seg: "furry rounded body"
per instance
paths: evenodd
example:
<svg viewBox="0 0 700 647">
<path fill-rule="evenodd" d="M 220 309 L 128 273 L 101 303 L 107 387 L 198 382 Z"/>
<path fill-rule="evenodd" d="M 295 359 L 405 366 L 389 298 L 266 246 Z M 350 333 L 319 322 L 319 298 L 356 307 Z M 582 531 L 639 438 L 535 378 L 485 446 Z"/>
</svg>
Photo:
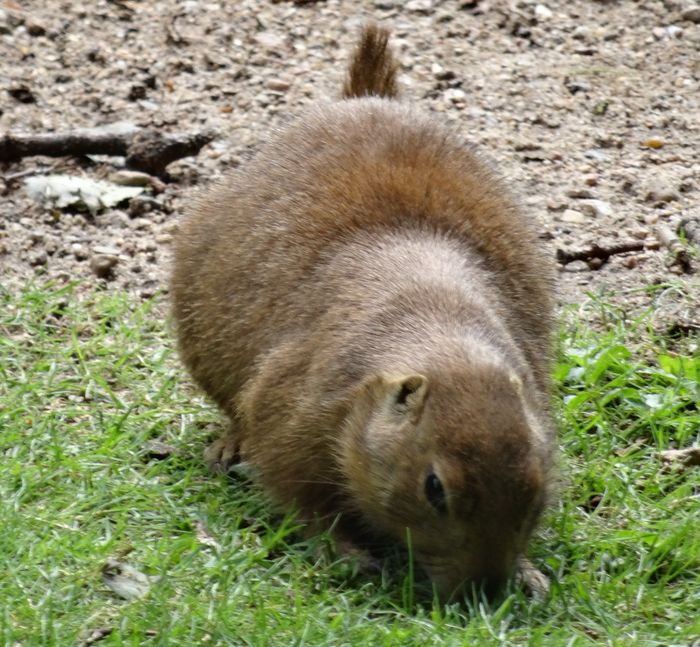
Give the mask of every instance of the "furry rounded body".
<svg viewBox="0 0 700 647">
<path fill-rule="evenodd" d="M 305 520 L 330 524 L 341 514 L 336 533 L 342 541 L 355 542 L 368 535 L 402 541 L 408 527 L 419 559 L 443 593 L 452 594 L 465 580 L 504 579 L 522 554 L 545 495 L 554 439 L 549 410 L 549 369 L 552 275 L 533 231 L 502 184 L 453 131 L 415 109 L 388 98 L 357 98 L 316 106 L 275 136 L 247 166 L 230 174 L 199 199 L 182 226 L 177 240 L 172 290 L 181 357 L 197 382 L 233 420 L 229 438 L 279 502 L 297 507 Z M 425 500 L 426 476 L 438 475 L 444 506 Z"/>
</svg>

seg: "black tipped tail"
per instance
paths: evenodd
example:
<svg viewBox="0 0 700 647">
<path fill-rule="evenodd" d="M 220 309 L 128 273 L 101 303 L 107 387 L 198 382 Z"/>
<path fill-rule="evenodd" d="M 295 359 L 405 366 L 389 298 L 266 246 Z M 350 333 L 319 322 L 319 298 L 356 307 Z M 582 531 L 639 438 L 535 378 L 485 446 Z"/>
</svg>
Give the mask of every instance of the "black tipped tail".
<svg viewBox="0 0 700 647">
<path fill-rule="evenodd" d="M 343 98 L 350 98 L 368 96 L 374 96 L 392 98 L 398 96 L 397 71 L 398 66 L 393 57 L 391 49 L 388 45 L 389 31 L 374 24 L 369 24 L 363 28 L 359 42 L 355 48 L 343 88 Z"/>
</svg>

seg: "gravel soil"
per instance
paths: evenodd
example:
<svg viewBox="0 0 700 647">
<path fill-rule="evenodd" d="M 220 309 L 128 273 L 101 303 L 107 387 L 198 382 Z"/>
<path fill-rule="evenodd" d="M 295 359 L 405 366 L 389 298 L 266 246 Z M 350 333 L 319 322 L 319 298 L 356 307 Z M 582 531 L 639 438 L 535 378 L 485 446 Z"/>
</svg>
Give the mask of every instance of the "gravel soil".
<svg viewBox="0 0 700 647">
<path fill-rule="evenodd" d="M 652 304 L 662 325 L 698 321 L 699 296 L 697 249 L 691 271 L 671 263 L 673 255 L 659 240 L 659 224 L 675 232 L 682 218 L 700 218 L 700 4 L 678 0 L 546 0 L 542 2 L 498 0 L 349 0 L 303 1 L 97 0 L 93 2 L 0 0 L 0 132 L 43 133 L 127 121 L 165 133 L 190 133 L 213 130 L 218 137 L 197 155 L 170 164 L 164 184 L 125 204 L 95 213 L 44 208 L 30 199 L 23 184 L 28 176 L 54 172 L 108 180 L 123 163 L 123 158 L 30 158 L 0 165 L 0 281 L 11 290 L 38 279 L 122 287 L 144 298 L 167 288 L 171 241 L 184 207 L 207 183 L 251 157 L 272 128 L 291 119 L 313 100 L 337 97 L 348 56 L 362 22 L 372 18 L 390 27 L 401 68 L 402 96 L 454 125 L 505 176 L 536 221 L 548 252 L 643 241 L 643 250 L 613 256 L 606 263 L 577 261 L 560 267 L 559 291 L 561 303 L 581 301 L 586 292 L 615 291 L 617 300 L 633 313 Z M 648 290 L 657 284 L 670 284 L 665 290 Z"/>
</svg>

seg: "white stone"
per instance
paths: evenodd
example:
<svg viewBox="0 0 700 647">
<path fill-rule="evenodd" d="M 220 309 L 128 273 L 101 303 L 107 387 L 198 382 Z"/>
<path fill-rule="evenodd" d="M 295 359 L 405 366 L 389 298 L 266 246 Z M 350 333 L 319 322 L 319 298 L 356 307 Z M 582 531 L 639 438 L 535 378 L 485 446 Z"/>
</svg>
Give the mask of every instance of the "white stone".
<svg viewBox="0 0 700 647">
<path fill-rule="evenodd" d="M 585 216 L 581 212 L 570 209 L 566 209 L 560 217 L 560 221 L 572 224 L 583 224 L 586 220 Z"/>
<path fill-rule="evenodd" d="M 583 212 L 590 216 L 599 217 L 603 217 L 612 216 L 614 212 L 610 204 L 604 201 L 596 199 L 585 199 L 580 201 L 580 206 Z"/>
<path fill-rule="evenodd" d="M 553 12 L 549 8 L 542 4 L 537 4 L 534 9 L 535 17 L 539 20 L 547 21 L 553 17 Z"/>
</svg>

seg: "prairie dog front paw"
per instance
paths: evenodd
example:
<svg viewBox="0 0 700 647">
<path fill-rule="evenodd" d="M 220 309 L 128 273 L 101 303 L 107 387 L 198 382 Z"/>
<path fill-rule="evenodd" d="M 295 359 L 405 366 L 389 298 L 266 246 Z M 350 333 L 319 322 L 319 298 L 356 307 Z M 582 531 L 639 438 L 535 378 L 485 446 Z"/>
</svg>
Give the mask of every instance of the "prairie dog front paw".
<svg viewBox="0 0 700 647">
<path fill-rule="evenodd" d="M 516 578 L 529 596 L 536 600 L 543 600 L 549 592 L 550 588 L 550 582 L 549 578 L 536 568 L 529 559 L 521 556 L 518 561 Z"/>
<path fill-rule="evenodd" d="M 212 472 L 217 473 L 224 474 L 228 472 L 232 466 L 240 462 L 240 445 L 235 435 L 229 431 L 209 445 L 205 451 L 205 457 L 208 467 Z"/>
</svg>

